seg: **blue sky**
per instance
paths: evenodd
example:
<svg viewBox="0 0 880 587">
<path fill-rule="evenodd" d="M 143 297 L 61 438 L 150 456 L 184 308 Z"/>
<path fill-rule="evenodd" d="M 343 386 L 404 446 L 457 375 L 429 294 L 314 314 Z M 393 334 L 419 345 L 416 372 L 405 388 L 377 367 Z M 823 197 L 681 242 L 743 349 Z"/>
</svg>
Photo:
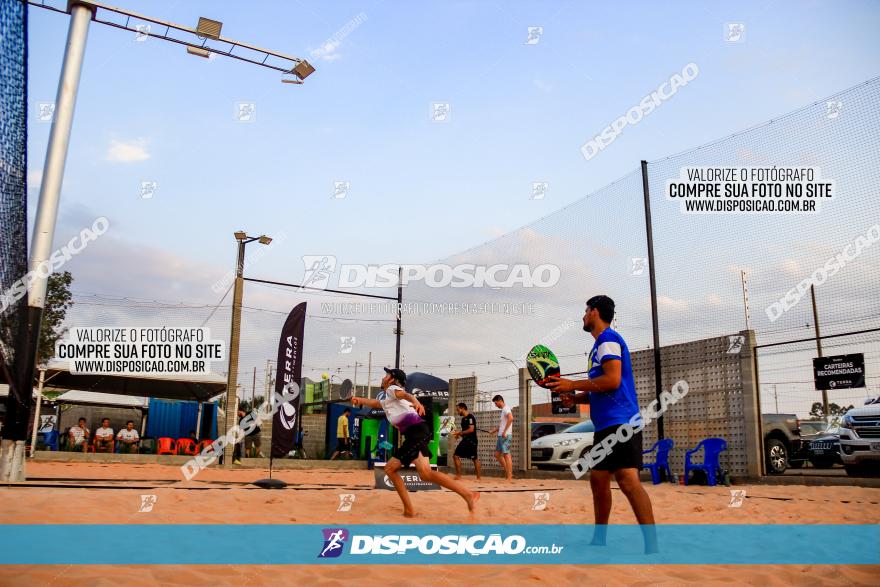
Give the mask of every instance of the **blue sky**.
<svg viewBox="0 0 880 587">
<path fill-rule="evenodd" d="M 91 26 L 64 183 L 56 245 L 103 215 L 111 220 L 108 243 L 71 262 L 76 291 L 174 301 L 216 303 L 220 297 L 209 288 L 233 265 L 233 230 L 287 234 L 253 270 L 252 276 L 295 282 L 302 276 L 302 254 L 333 254 L 343 263 L 423 263 L 453 255 L 552 213 L 636 169 L 641 159 L 656 160 L 758 124 L 879 75 L 877 2 L 598 3 L 594 2 L 446 2 L 442 3 L 161 1 L 123 0 L 117 6 L 193 27 L 200 15 L 224 22 L 222 35 L 311 60 L 318 70 L 300 86 L 281 84 L 277 72 L 222 58 L 206 60 L 187 55 L 181 46 L 153 39 L 138 43 L 131 33 L 97 24 Z M 68 23 L 67 16 L 31 7 L 29 78 L 29 171 L 32 221 L 50 125 L 37 121 L 38 103 L 54 101 Z M 699 76 L 593 159 L 586 161 L 579 147 L 691 61 L 699 65 Z M 723 30 L 728 22 L 745 23 L 744 43 L 725 42 Z M 238 122 L 233 114 L 239 101 L 256 103 L 255 122 Z M 450 103 L 450 121 L 433 123 L 429 114 L 432 102 Z M 530 200 L 531 184 L 548 181 L 550 191 L 543 200 Z M 360 21 L 335 47 L 324 44 L 353 19 Z M 352 183 L 346 199 L 332 199 L 335 181 Z M 154 198 L 139 198 L 142 181 L 158 182 Z M 525 44 L 529 26 L 544 27 L 538 44 Z"/>
</svg>

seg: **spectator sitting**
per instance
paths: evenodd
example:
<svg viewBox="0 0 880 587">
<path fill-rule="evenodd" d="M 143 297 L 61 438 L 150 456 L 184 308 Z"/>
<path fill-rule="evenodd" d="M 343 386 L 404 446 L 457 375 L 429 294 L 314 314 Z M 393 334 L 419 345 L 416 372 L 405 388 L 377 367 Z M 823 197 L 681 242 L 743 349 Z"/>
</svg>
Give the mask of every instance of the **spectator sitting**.
<svg viewBox="0 0 880 587">
<path fill-rule="evenodd" d="M 139 435 L 136 429 L 135 430 L 133 421 L 129 420 L 126 424 L 126 428 L 119 431 L 117 438 L 120 442 L 120 453 L 135 454 L 138 454 L 139 439 Z"/>
<path fill-rule="evenodd" d="M 110 421 L 107 417 L 101 420 L 101 427 L 96 430 L 94 436 L 95 452 L 108 453 L 114 453 L 114 431 L 112 427 L 110 427 Z"/>
<path fill-rule="evenodd" d="M 79 418 L 77 425 L 70 428 L 69 433 L 69 438 L 68 449 L 72 451 L 78 451 L 87 452 L 90 434 L 85 418 Z"/>
</svg>

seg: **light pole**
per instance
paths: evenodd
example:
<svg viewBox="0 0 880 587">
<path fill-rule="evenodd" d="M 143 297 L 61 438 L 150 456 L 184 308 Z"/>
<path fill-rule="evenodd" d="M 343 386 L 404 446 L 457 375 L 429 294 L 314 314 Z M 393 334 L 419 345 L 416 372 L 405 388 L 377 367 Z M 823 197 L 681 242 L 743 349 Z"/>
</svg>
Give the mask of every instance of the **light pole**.
<svg viewBox="0 0 880 587">
<path fill-rule="evenodd" d="M 257 47 L 221 36 L 222 22 L 201 17 L 196 28 L 176 24 L 88 0 L 68 0 L 65 10 L 33 0 L 28 0 L 29 6 L 70 14 L 68 34 L 47 151 L 30 249 L 29 268 L 35 277 L 29 287 L 28 298 L 26 365 L 24 381 L 28 382 L 22 405 L 16 405 L 13 413 L 28 413 L 31 403 L 31 386 L 36 360 L 49 271 L 41 271 L 47 265 L 54 237 L 62 183 L 89 26 L 91 21 L 185 46 L 189 54 L 205 57 L 220 55 L 277 71 L 294 77 L 280 80 L 285 83 L 299 84 L 316 70 L 306 60 Z M 27 416 L 11 425 L 11 436 L 23 453 Z M 132 20 L 152 23 L 146 28 L 139 28 Z M 23 471 L 13 481 L 25 480 Z M 116 16 L 112 21 L 105 16 L 106 12 Z M 220 47 L 209 46 L 209 41 L 220 43 Z M 10 402 L 15 401 L 14 394 L 10 394 Z"/>
<path fill-rule="evenodd" d="M 237 375 L 239 356 L 241 313 L 241 306 L 243 294 L 243 277 L 245 250 L 247 244 L 254 241 L 258 241 L 264 245 L 270 244 L 272 239 L 264 234 L 258 237 L 250 237 L 243 231 L 233 233 L 238 244 L 237 252 L 236 273 L 234 284 L 234 292 L 232 310 L 232 319 L 228 371 L 227 377 L 226 422 L 225 432 L 229 432 L 236 423 L 237 411 Z M 228 443 L 224 449 L 224 466 L 228 467 L 232 466 L 233 443 Z"/>
</svg>

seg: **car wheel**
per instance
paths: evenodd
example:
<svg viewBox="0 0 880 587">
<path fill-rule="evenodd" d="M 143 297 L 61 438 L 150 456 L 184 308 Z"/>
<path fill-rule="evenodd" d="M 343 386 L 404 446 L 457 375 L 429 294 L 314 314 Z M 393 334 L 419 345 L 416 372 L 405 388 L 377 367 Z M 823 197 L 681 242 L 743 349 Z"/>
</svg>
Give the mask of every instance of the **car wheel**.
<svg viewBox="0 0 880 587">
<path fill-rule="evenodd" d="M 834 460 L 828 459 L 812 458 L 810 461 L 814 468 L 821 469 L 828 469 L 834 467 Z"/>
<path fill-rule="evenodd" d="M 774 439 L 765 440 L 765 450 L 768 474 L 780 474 L 784 473 L 787 467 L 787 451 L 785 446 L 781 441 Z"/>
</svg>

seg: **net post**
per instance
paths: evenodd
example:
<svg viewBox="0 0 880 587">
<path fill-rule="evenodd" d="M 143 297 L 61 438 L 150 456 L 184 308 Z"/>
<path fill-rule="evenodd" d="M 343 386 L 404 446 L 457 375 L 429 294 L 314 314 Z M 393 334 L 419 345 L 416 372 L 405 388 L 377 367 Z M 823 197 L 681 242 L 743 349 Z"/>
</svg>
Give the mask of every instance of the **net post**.
<svg viewBox="0 0 880 587">
<path fill-rule="evenodd" d="M 655 397 L 659 403 L 662 389 L 662 376 L 661 355 L 659 334 L 655 266 L 653 240 L 647 161 L 641 160 L 641 169 L 643 188 L 644 208 L 648 257 L 652 322 L 654 370 L 655 380 Z M 664 438 L 664 418 L 662 413 L 657 421 L 658 440 Z"/>
</svg>

